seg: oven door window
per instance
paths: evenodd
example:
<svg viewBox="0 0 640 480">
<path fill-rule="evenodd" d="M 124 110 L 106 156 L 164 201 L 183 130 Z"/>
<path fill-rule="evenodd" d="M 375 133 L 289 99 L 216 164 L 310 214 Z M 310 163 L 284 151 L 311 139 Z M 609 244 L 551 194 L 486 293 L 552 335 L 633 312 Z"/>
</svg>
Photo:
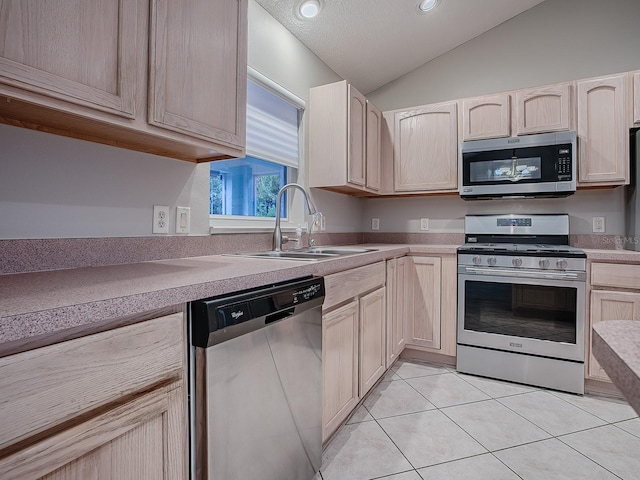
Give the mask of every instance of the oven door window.
<svg viewBox="0 0 640 480">
<path fill-rule="evenodd" d="M 500 283 L 466 280 L 465 288 L 464 330 L 543 340 L 572 344 L 576 345 L 577 327 L 577 292 L 575 288 L 552 286 Z"/>
</svg>

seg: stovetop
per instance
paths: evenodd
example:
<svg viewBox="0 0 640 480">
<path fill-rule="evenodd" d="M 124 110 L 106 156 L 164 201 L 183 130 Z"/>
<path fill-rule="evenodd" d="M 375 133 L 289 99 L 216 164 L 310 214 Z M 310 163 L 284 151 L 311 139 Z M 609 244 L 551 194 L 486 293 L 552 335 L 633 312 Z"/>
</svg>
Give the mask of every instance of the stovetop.
<svg viewBox="0 0 640 480">
<path fill-rule="evenodd" d="M 458 253 L 477 253 L 495 255 L 528 256 L 544 256 L 555 257 L 557 256 L 575 258 L 586 258 L 585 252 L 578 248 L 567 245 L 543 244 L 507 243 L 466 243 L 458 248 Z"/>
</svg>

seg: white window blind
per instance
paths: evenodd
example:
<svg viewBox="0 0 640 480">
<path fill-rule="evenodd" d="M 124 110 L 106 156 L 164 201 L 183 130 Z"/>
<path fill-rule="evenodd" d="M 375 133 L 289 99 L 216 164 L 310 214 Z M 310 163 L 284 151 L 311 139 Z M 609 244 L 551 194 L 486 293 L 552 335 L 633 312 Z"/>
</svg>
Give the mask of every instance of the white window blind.
<svg viewBox="0 0 640 480">
<path fill-rule="evenodd" d="M 249 79 L 247 87 L 247 129 L 246 147 L 247 155 L 259 158 L 292 168 L 298 168 L 299 160 L 299 144 L 298 131 L 300 112 L 300 108 L 294 105 Z"/>
</svg>

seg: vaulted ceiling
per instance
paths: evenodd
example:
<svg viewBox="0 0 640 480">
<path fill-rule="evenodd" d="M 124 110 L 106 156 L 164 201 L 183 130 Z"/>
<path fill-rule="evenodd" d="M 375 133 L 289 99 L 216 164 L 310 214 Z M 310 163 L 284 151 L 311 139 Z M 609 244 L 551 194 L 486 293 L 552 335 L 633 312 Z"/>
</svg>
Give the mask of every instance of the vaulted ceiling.
<svg viewBox="0 0 640 480">
<path fill-rule="evenodd" d="M 320 0 L 321 11 L 314 19 L 303 19 L 295 12 L 301 0 L 255 0 L 266 10 L 339 75 L 347 80 L 363 93 L 367 94 L 542 2 L 544 0 L 439 0 L 438 6 L 432 11 L 423 13 L 418 10 L 419 0 Z"/>
</svg>

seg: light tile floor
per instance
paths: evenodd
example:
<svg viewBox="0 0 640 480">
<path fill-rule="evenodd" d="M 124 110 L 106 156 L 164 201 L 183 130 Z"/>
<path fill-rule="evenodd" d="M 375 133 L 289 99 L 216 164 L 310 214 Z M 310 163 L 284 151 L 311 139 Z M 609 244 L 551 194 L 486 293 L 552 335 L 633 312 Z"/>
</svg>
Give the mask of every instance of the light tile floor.
<svg viewBox="0 0 640 480">
<path fill-rule="evenodd" d="M 461 374 L 450 368 L 413 362 L 400 361 L 395 364 L 336 435 L 324 452 L 322 468 L 315 480 L 471 480 L 640 479 L 640 420 L 634 410 L 624 402 L 600 397 L 574 395 Z"/>
</svg>

